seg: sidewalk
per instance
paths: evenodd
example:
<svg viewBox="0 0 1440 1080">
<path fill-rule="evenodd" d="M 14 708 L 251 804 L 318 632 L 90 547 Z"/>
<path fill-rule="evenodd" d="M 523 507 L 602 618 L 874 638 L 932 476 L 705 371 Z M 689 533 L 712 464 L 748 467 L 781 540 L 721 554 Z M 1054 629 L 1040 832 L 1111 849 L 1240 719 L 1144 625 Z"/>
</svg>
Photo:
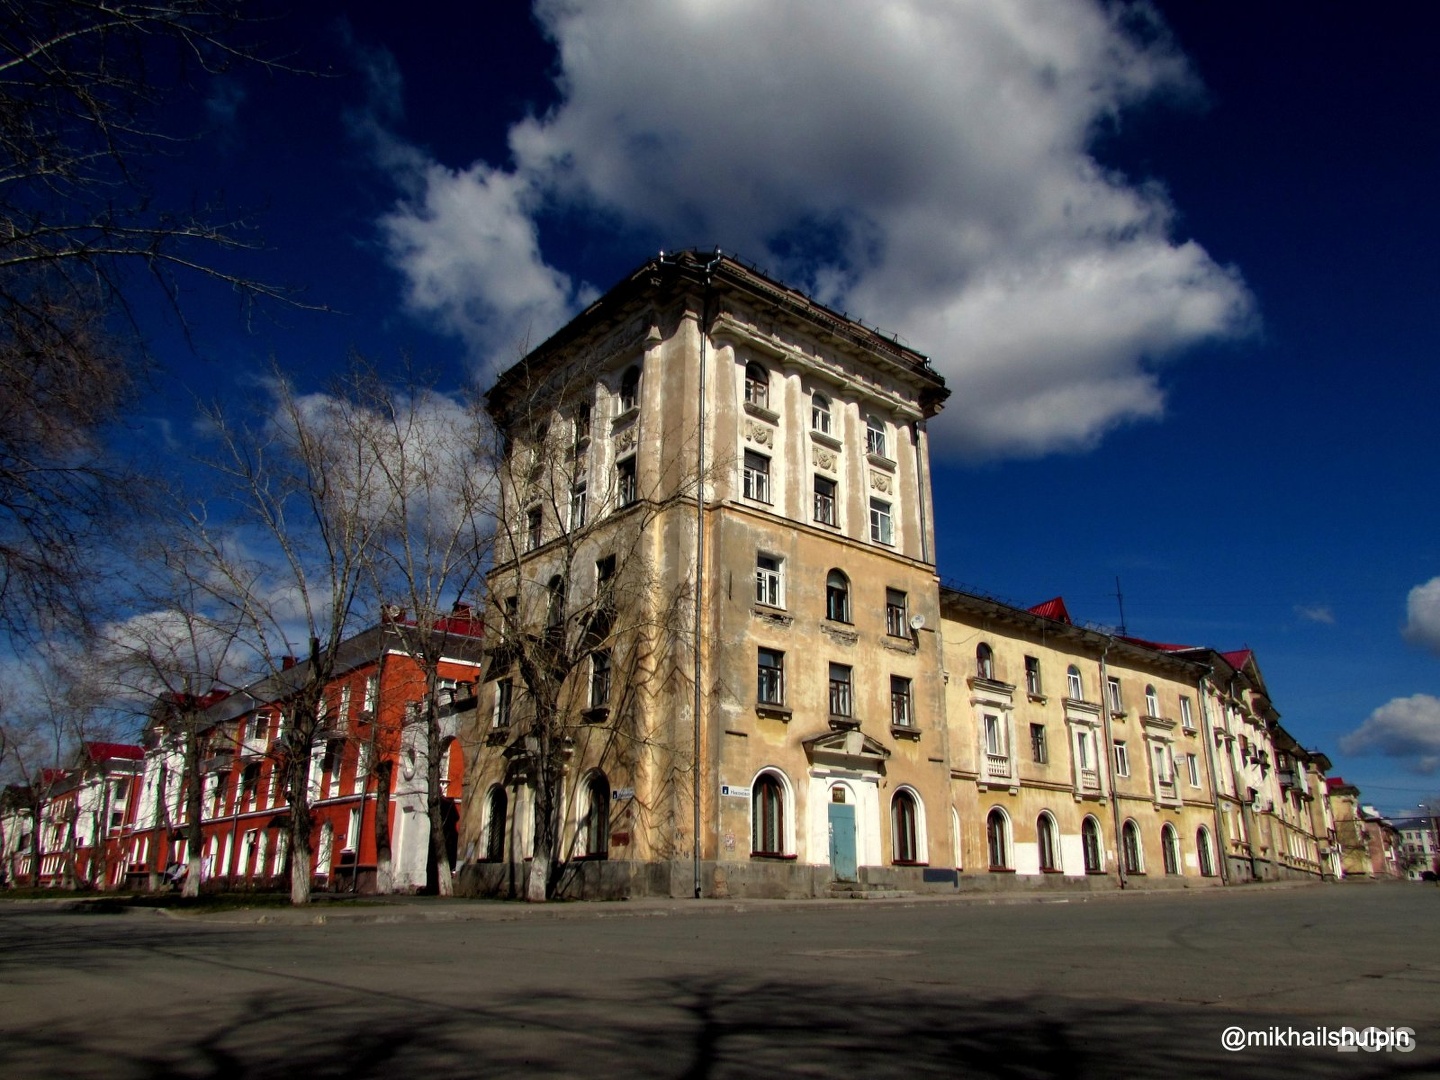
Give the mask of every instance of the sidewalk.
<svg viewBox="0 0 1440 1080">
<path fill-rule="evenodd" d="M 218 925 L 322 925 L 339 922 L 365 924 L 475 922 L 509 922 L 540 919 L 593 919 L 849 910 L 864 907 L 975 906 L 1125 902 L 1171 898 L 1204 899 L 1251 895 L 1255 892 L 1326 887 L 1324 882 L 1284 881 L 1198 889 L 1134 889 L 1067 895 L 1027 892 L 977 892 L 861 900 L 841 898 L 795 899 L 710 899 L 645 897 L 619 901 L 564 901 L 536 904 L 515 901 L 407 896 L 371 897 L 356 899 L 323 897 L 302 908 L 284 907 L 243 908 L 211 913 L 157 908 L 151 910 L 171 918 Z"/>
</svg>

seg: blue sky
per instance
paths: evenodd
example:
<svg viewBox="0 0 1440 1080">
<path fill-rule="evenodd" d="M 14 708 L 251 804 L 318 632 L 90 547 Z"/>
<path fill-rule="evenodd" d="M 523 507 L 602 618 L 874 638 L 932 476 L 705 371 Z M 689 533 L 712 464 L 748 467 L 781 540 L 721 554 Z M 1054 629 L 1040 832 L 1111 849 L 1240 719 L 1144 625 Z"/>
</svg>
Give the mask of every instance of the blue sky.
<svg viewBox="0 0 1440 1080">
<path fill-rule="evenodd" d="M 163 190 L 248 211 L 270 250 L 240 260 L 246 272 L 295 285 L 333 314 L 280 310 L 247 327 L 228 297 L 195 291 L 193 352 L 152 323 L 165 368 L 144 431 L 182 433 L 192 397 L 237 394 L 269 359 L 318 380 L 354 347 L 384 362 L 405 351 L 460 383 L 505 363 L 658 248 L 719 245 L 928 352 L 956 391 L 934 431 L 941 575 L 1026 605 L 1063 593 L 1077 619 L 1116 623 L 1115 577 L 1120 577 L 1129 632 L 1152 639 L 1255 649 L 1286 725 L 1380 806 L 1399 811 L 1440 790 L 1440 591 L 1407 597 L 1440 575 L 1440 506 L 1435 499 L 1440 142 L 1429 8 L 1383 18 L 1334 4 L 1167 3 L 1127 9 L 1027 1 L 859 4 L 700 3 L 416 5 L 317 2 L 260 29 L 273 48 L 325 77 L 236 71 L 177 106 L 176 124 L 208 134 L 164 170 Z"/>
</svg>

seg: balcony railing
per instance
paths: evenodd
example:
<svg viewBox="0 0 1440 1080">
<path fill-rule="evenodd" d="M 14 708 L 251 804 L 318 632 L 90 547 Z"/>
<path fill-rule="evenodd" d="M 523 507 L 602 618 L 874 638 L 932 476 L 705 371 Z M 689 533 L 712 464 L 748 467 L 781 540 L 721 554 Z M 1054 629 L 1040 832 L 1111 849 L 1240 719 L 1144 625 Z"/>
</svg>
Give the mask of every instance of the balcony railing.
<svg viewBox="0 0 1440 1080">
<path fill-rule="evenodd" d="M 993 779 L 1010 779 L 1012 775 L 1012 768 L 1010 759 L 1008 755 L 986 752 L 986 775 Z"/>
<path fill-rule="evenodd" d="M 1083 768 L 1080 771 L 1080 787 L 1083 792 L 1099 792 L 1100 786 L 1098 770 Z"/>
</svg>

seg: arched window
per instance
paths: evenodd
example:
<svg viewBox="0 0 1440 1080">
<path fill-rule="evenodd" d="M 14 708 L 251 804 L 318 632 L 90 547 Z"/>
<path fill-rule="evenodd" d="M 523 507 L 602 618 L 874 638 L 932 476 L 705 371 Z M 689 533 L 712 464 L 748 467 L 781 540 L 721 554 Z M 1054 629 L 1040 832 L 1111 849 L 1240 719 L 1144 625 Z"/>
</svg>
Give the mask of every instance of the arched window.
<svg viewBox="0 0 1440 1080">
<path fill-rule="evenodd" d="M 773 773 L 767 772 L 757 777 L 752 786 L 752 855 L 786 855 L 786 789 L 780 778 Z"/>
<path fill-rule="evenodd" d="M 641 376 L 640 368 L 635 365 L 626 370 L 622 378 L 620 388 L 620 409 L 622 413 L 638 407 Z"/>
<path fill-rule="evenodd" d="M 827 576 L 826 593 L 826 618 L 832 621 L 847 623 L 851 622 L 850 583 L 848 577 L 839 569 L 832 569 Z"/>
<path fill-rule="evenodd" d="M 1215 876 L 1215 869 L 1210 842 L 1210 835 L 1206 827 L 1202 826 L 1197 830 L 1196 841 L 1197 853 L 1201 875 L 1205 877 Z"/>
<path fill-rule="evenodd" d="M 1147 712 L 1147 716 L 1156 717 L 1160 716 L 1158 701 L 1158 696 L 1154 685 L 1147 685 L 1145 689 L 1145 699 Z"/>
<path fill-rule="evenodd" d="M 1042 812 L 1037 821 L 1037 843 L 1041 870 L 1055 872 L 1061 870 L 1057 830 L 1054 820 L 1048 812 Z"/>
<path fill-rule="evenodd" d="M 824 395 L 817 392 L 812 395 L 811 423 L 814 431 L 824 434 L 830 434 L 832 426 L 831 405 L 829 399 Z"/>
<path fill-rule="evenodd" d="M 610 799 L 610 786 L 603 772 L 595 771 L 586 782 L 584 793 L 584 809 L 579 825 L 581 853 L 586 858 L 606 858 L 608 851 Z"/>
<path fill-rule="evenodd" d="M 909 790 L 901 789 L 896 792 L 892 801 L 893 856 L 896 863 L 913 863 L 921 861 L 919 845 L 919 814 L 915 797 Z"/>
<path fill-rule="evenodd" d="M 505 838 L 507 807 L 507 797 L 503 787 L 497 784 L 488 791 L 485 807 L 485 860 L 495 862 L 503 861 L 505 853 Z"/>
<path fill-rule="evenodd" d="M 1080 669 L 1074 665 L 1070 665 L 1067 671 L 1067 686 L 1069 697 L 1074 700 L 1084 701 L 1084 689 Z"/>
<path fill-rule="evenodd" d="M 1166 875 L 1178 875 L 1180 871 L 1180 859 L 1178 837 L 1175 829 L 1171 824 L 1167 823 L 1162 826 L 1161 834 L 1162 854 Z"/>
<path fill-rule="evenodd" d="M 988 813 L 986 825 L 987 843 L 991 870 L 1008 869 L 1010 865 L 1010 851 L 1009 822 L 1003 811 L 997 807 Z"/>
<path fill-rule="evenodd" d="M 1099 823 L 1094 817 L 1086 816 L 1082 826 L 1082 845 L 1085 869 L 1087 873 L 1092 873 L 1096 874 L 1104 872 L 1104 862 Z"/>
<path fill-rule="evenodd" d="M 1144 874 L 1143 854 L 1139 831 L 1138 827 L 1133 820 L 1127 820 L 1124 824 L 1122 830 L 1122 850 L 1125 870 L 1129 874 Z"/>
<path fill-rule="evenodd" d="M 745 379 L 744 390 L 746 403 L 768 410 L 769 373 L 763 366 L 755 362 L 751 362 L 746 365 L 744 375 Z"/>
<path fill-rule="evenodd" d="M 994 661 L 992 648 L 986 643 L 982 642 L 978 646 L 976 652 L 976 673 L 978 677 L 989 680 L 994 679 Z"/>
<path fill-rule="evenodd" d="M 867 453 L 882 458 L 888 458 L 885 423 L 877 417 L 870 415 L 867 419 Z"/>
</svg>

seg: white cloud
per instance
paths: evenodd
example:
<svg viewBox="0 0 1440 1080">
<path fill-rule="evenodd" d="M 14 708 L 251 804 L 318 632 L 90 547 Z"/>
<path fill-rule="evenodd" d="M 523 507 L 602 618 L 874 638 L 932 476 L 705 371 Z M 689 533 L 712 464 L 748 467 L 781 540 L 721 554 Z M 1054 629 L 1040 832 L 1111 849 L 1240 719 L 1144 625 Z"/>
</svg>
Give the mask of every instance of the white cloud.
<svg viewBox="0 0 1440 1080">
<path fill-rule="evenodd" d="M 379 221 L 390 257 L 406 279 L 406 304 L 414 311 L 435 316 L 443 328 L 462 337 L 475 353 L 505 367 L 557 329 L 576 308 L 593 298 L 593 291 L 578 289 L 567 276 L 546 265 L 541 257 L 533 209 L 536 202 L 533 184 L 526 178 L 479 163 L 458 171 L 427 161 L 412 178 L 418 194 L 402 201 Z"/>
<path fill-rule="evenodd" d="M 1440 655 L 1440 576 L 1410 590 L 1407 600 L 1407 622 L 1403 632 L 1406 640 Z"/>
<path fill-rule="evenodd" d="M 1376 753 L 1391 757 L 1413 759 L 1410 766 L 1415 772 L 1430 774 L 1440 771 L 1440 699 L 1426 694 L 1418 694 L 1394 699 L 1374 711 L 1359 728 L 1341 739 L 1341 749 L 1348 754 Z"/>
<path fill-rule="evenodd" d="M 1332 609 L 1327 605 L 1296 605 L 1295 612 L 1302 620 L 1327 625 L 1336 625 L 1336 619 Z"/>
<path fill-rule="evenodd" d="M 539 0 L 536 15 L 558 48 L 561 103 L 551 112 L 512 127 L 513 168 L 479 163 L 458 171 L 425 161 L 396 169 L 409 192 L 380 223 L 393 260 L 407 281 L 407 301 L 498 363 L 522 336 L 535 343 L 584 303 L 588 292 L 548 265 L 537 240 L 536 216 L 558 210 L 656 241 L 655 247 L 719 245 L 757 260 L 819 298 L 887 329 L 930 355 L 955 392 L 933 429 L 937 449 L 970 456 L 1026 455 L 1091 445 L 1117 424 L 1162 416 L 1165 399 L 1153 367 L 1189 344 L 1243 332 L 1252 318 L 1252 300 L 1236 273 L 1216 264 L 1197 243 L 1174 238 L 1172 208 L 1163 190 L 1108 174 L 1087 153 L 1097 130 L 1139 101 L 1195 88 L 1187 67 L 1154 23 L 1132 33 L 1120 20 L 1146 18 L 1148 9 L 1039 0 L 855 3 L 749 0 L 634 0 L 629 3 Z"/>
</svg>

